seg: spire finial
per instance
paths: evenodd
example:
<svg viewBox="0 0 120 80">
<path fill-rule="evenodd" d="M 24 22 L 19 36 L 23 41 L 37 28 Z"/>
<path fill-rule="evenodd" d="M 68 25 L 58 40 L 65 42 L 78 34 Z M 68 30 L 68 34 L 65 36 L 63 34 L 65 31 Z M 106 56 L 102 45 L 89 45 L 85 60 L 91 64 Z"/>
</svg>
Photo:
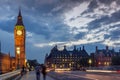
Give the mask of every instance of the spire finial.
<svg viewBox="0 0 120 80">
<path fill-rule="evenodd" d="M 21 16 L 21 7 L 19 7 L 19 12 L 18 16 Z"/>
</svg>

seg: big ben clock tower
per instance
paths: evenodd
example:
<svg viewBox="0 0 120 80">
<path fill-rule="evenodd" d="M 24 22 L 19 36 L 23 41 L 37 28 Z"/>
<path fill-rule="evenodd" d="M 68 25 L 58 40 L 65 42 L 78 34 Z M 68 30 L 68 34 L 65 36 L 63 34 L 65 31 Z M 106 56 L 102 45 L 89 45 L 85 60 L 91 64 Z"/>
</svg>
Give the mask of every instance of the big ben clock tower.
<svg viewBox="0 0 120 80">
<path fill-rule="evenodd" d="M 24 65 L 25 67 L 25 61 L 26 57 L 25 52 L 25 45 L 26 33 L 25 28 L 23 24 L 21 12 L 21 10 L 19 10 L 19 13 L 17 18 L 17 22 L 14 28 L 14 38 L 15 48 L 15 52 L 16 64 L 16 68 L 20 68 Z"/>
</svg>

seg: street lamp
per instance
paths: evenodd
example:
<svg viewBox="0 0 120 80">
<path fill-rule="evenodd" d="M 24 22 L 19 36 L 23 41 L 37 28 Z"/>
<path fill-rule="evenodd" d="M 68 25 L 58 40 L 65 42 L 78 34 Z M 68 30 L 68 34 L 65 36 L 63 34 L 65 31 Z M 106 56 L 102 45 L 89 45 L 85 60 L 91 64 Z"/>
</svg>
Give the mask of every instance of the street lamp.
<svg viewBox="0 0 120 80">
<path fill-rule="evenodd" d="M 25 67 L 27 64 L 27 59 L 25 59 Z"/>
<path fill-rule="evenodd" d="M 91 66 L 92 62 L 92 60 L 90 58 L 88 62 L 89 64 L 89 68 Z"/>
</svg>

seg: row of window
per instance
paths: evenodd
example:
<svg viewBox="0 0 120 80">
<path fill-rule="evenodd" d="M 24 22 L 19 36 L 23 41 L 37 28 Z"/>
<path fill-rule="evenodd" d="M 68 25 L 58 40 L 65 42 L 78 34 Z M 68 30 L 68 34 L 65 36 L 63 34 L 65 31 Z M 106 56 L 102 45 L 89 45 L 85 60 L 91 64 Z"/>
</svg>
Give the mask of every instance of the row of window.
<svg viewBox="0 0 120 80">
<path fill-rule="evenodd" d="M 55 58 L 70 58 L 68 59 L 73 58 L 83 58 L 78 56 L 76 57 L 73 56 L 69 57 L 65 57 L 57 56 L 52 57 Z"/>
<path fill-rule="evenodd" d="M 98 58 L 98 60 L 103 61 L 111 61 L 111 58 Z"/>
</svg>

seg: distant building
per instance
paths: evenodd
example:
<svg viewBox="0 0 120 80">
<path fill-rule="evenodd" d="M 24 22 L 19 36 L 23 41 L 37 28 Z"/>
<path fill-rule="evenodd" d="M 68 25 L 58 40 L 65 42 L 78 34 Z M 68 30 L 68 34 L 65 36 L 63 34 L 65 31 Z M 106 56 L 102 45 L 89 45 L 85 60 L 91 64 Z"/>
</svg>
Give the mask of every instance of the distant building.
<svg viewBox="0 0 120 80">
<path fill-rule="evenodd" d="M 100 49 L 102 50 L 98 49 L 97 45 L 96 47 L 96 49 L 95 53 L 93 53 L 91 54 L 94 64 L 94 66 L 98 66 L 96 67 L 103 66 L 110 66 L 112 63 L 112 57 L 117 56 L 119 56 L 120 54 L 119 53 L 114 51 L 114 49 L 111 49 L 111 51 L 107 45 L 106 48 L 107 49 Z"/>
<path fill-rule="evenodd" d="M 1 50 L 1 42 L 0 44 L 0 74 L 8 72 L 16 69 L 15 62 L 15 57 L 11 57 L 10 54 L 11 53 L 2 53 Z"/>
<path fill-rule="evenodd" d="M 11 57 L 9 52 L 8 54 L 0 52 L 0 74 L 3 73 L 10 72 L 8 71 L 15 70 L 15 57 Z"/>
<path fill-rule="evenodd" d="M 11 63 L 10 61 L 10 66 L 11 70 L 15 70 L 16 69 L 16 65 L 14 64 L 16 64 L 16 60 L 15 57 L 12 56 L 10 59 Z"/>
<path fill-rule="evenodd" d="M 10 55 L 9 54 L 5 54 L 0 52 L 0 73 L 4 73 L 9 71 L 10 69 Z"/>
<path fill-rule="evenodd" d="M 59 68 L 63 68 L 76 69 L 80 69 L 81 66 L 80 61 L 83 57 L 84 58 L 89 57 L 89 56 L 85 49 L 84 50 L 84 45 L 82 50 L 81 47 L 79 50 L 75 48 L 77 47 L 75 45 L 74 48 L 72 51 L 68 51 L 66 48 L 66 47 L 65 45 L 63 50 L 58 50 L 57 46 L 56 46 L 52 48 L 50 54 L 48 55 L 47 53 L 45 59 L 45 63 L 48 68 L 55 68 L 53 69 Z"/>
</svg>

